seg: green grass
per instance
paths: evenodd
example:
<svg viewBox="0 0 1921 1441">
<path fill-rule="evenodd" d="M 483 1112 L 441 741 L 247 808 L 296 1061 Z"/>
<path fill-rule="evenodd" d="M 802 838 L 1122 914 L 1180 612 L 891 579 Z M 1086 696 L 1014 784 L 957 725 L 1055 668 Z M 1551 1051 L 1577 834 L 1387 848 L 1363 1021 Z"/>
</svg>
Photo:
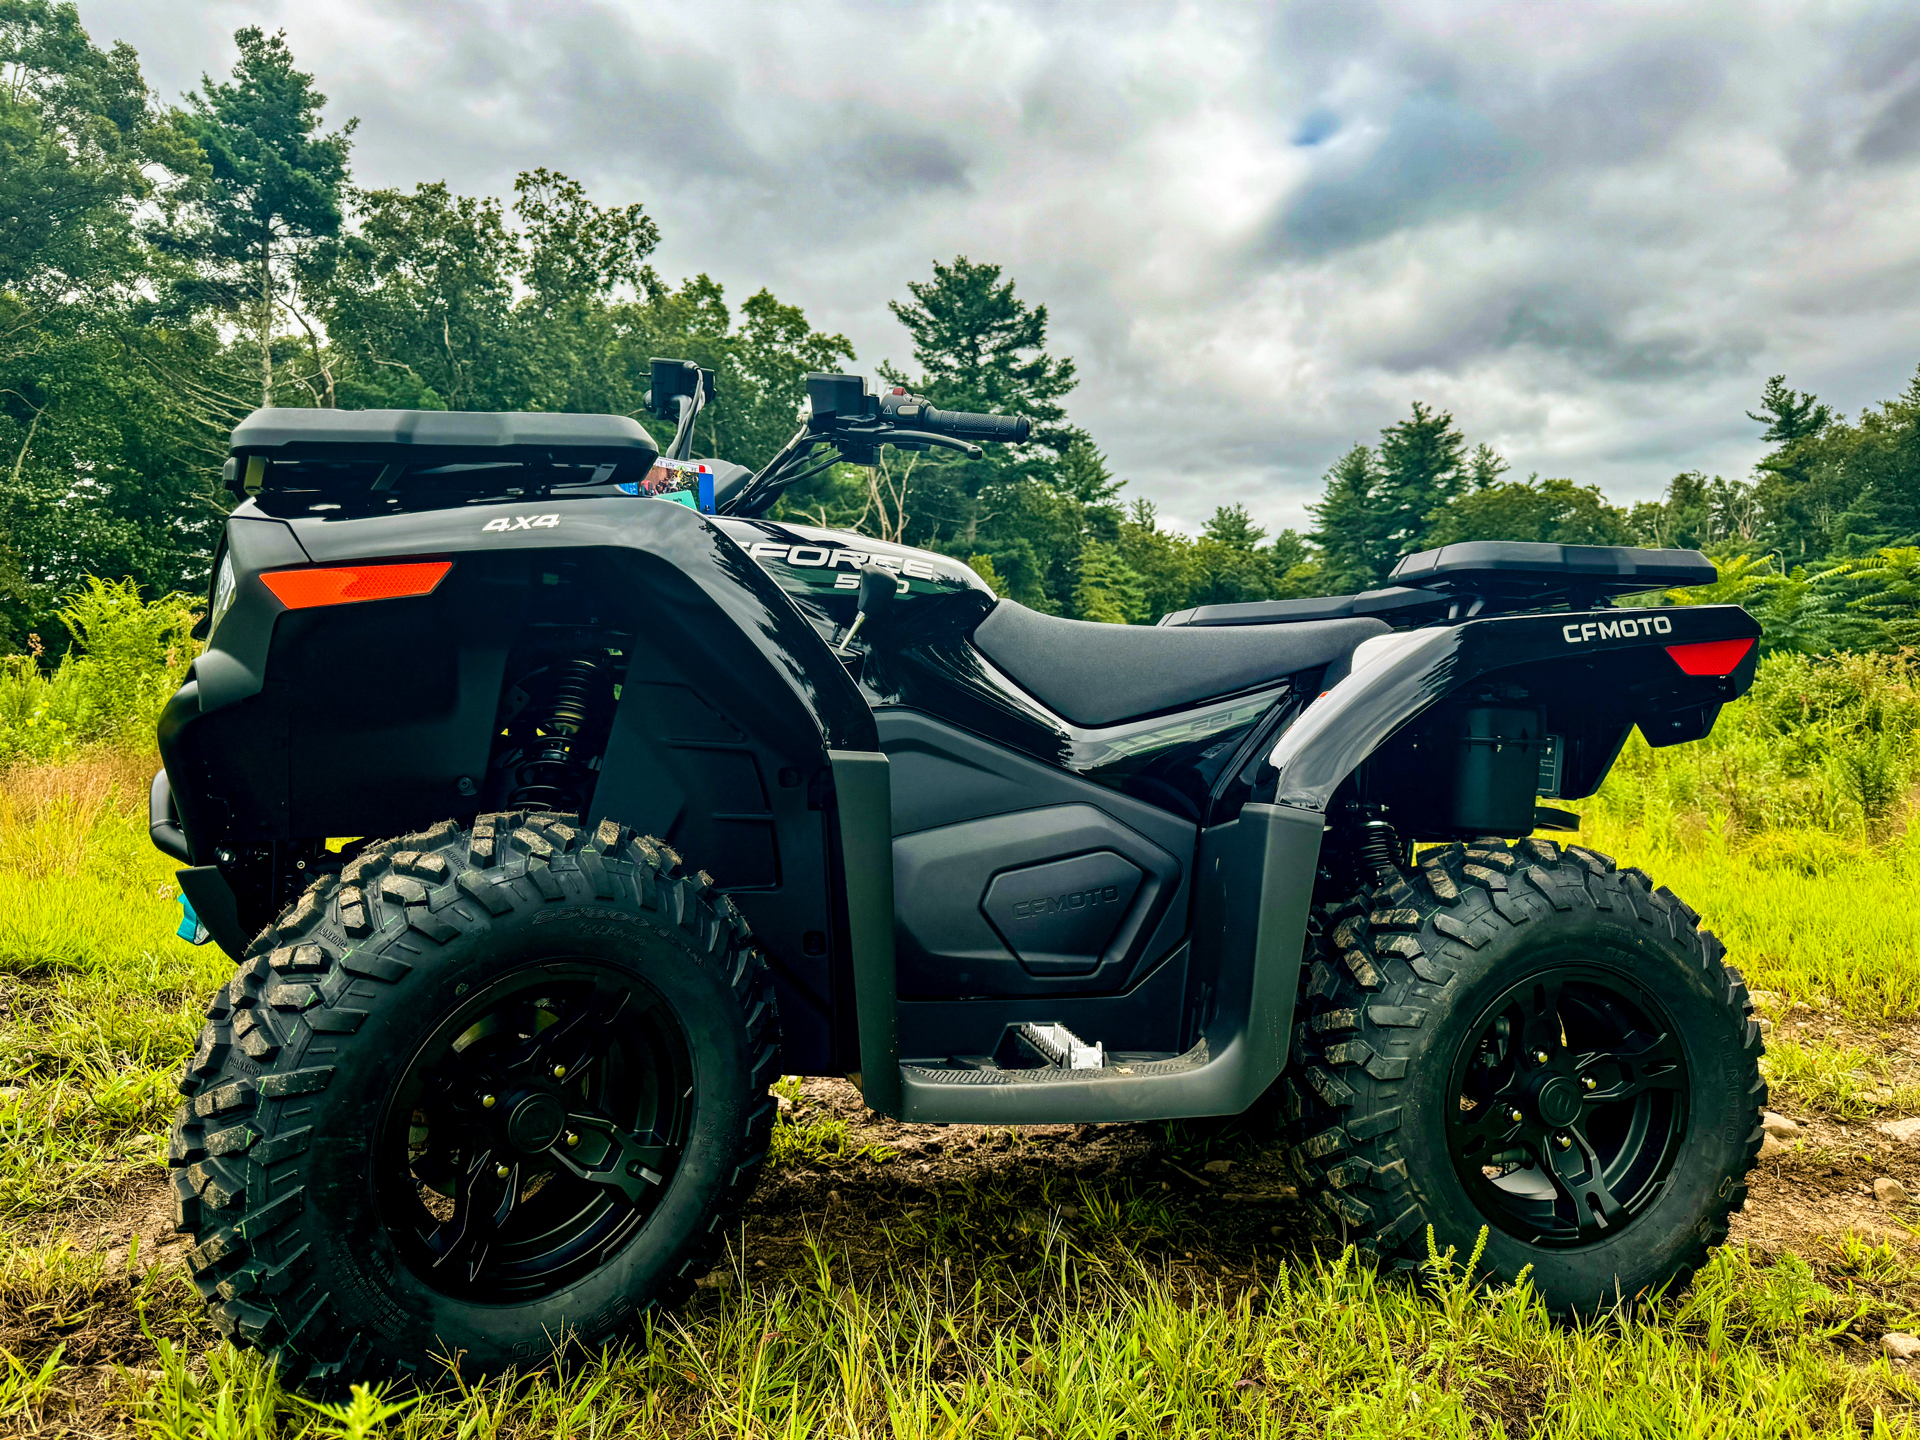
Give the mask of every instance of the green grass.
<svg viewBox="0 0 1921 1441">
<path fill-rule="evenodd" d="M 142 819 L 144 759 L 97 754 L 15 775 L 0 792 L 0 1084 L 19 1093 L 0 1102 L 0 1219 L 60 1205 L 157 1161 L 178 1095 L 171 1078 L 195 1045 L 206 997 L 230 975 L 231 964 L 213 948 L 195 948 L 173 935 L 180 912 L 170 863 L 150 846 Z"/>
<path fill-rule="evenodd" d="M 351 1405 L 321 1408 L 281 1392 L 258 1359 L 219 1350 L 201 1375 L 174 1349 L 135 1405 L 142 1430 L 157 1436 L 353 1435 L 387 1404 L 381 1435 L 1419 1436 L 1912 1435 L 1913 1385 L 1880 1361 L 1860 1366 L 1833 1344 L 1859 1323 L 1904 1319 L 1868 1294 L 1821 1284 L 1803 1261 L 1758 1268 L 1741 1250 L 1724 1251 L 1685 1298 L 1638 1322 L 1609 1318 L 1578 1328 L 1551 1324 L 1526 1284 L 1489 1293 L 1470 1290 L 1448 1257 L 1433 1265 L 1431 1291 L 1382 1281 L 1347 1254 L 1276 1269 L 1265 1283 L 1232 1292 L 1190 1272 L 1085 1265 L 1070 1243 L 1060 1261 L 949 1301 L 925 1275 L 897 1274 L 868 1289 L 852 1288 L 831 1253 L 817 1252 L 813 1275 L 792 1283 L 736 1291 L 696 1318 L 651 1321 L 626 1349 L 597 1356 L 575 1369 L 454 1387 L 426 1396 L 359 1392 Z"/>
<path fill-rule="evenodd" d="M 1913 1017 L 1921 1000 L 1921 982 L 1915 962 L 1917 847 L 1912 814 L 1904 829 L 1881 847 L 1854 842 L 1821 831 L 1771 832 L 1744 842 L 1706 831 L 1661 833 L 1619 822 L 1590 808 L 1576 841 L 1642 868 L 1694 908 L 1725 945 L 1751 986 L 1824 1007 L 1834 1004 L 1861 1021 L 1875 1025 Z"/>
</svg>

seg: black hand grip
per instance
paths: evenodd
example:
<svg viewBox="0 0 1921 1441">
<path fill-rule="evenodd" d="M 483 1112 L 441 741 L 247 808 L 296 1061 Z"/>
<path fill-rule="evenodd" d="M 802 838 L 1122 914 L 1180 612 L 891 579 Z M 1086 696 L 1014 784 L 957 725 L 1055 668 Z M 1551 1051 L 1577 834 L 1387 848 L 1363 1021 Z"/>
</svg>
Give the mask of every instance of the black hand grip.
<svg viewBox="0 0 1921 1441">
<path fill-rule="evenodd" d="M 928 407 L 912 419 L 914 424 L 924 429 L 959 439 L 990 442 L 1023 442 L 1031 434 L 1031 423 L 1026 417 L 946 411 Z"/>
</svg>

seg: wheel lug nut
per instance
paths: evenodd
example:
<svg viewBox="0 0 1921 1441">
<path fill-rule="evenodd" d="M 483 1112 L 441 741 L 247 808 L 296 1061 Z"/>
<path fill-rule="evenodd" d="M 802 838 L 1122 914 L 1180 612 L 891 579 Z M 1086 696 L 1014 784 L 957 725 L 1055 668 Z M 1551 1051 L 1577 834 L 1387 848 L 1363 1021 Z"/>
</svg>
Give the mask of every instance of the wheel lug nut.
<svg viewBox="0 0 1921 1441">
<path fill-rule="evenodd" d="M 566 1074 L 566 1067 L 563 1065 L 555 1065 L 552 1070 L 552 1077 L 557 1080 L 563 1079 Z"/>
<path fill-rule="evenodd" d="M 497 1103 L 497 1097 L 491 1094 L 486 1094 L 481 1097 L 480 1103 L 483 1109 L 491 1109 L 495 1107 Z"/>
<path fill-rule="evenodd" d="M 569 1147 L 573 1147 L 578 1145 L 580 1138 L 577 1133 L 568 1132 L 565 1137 L 565 1144 Z"/>
<path fill-rule="evenodd" d="M 1537 1064 L 1546 1064 L 1549 1059 L 1548 1053 L 1544 1050 L 1538 1050 L 1534 1052 L 1534 1059 Z"/>
<path fill-rule="evenodd" d="M 500 1179 L 506 1179 L 510 1174 L 510 1167 L 505 1164 L 497 1165 L 495 1175 Z"/>
<path fill-rule="evenodd" d="M 1555 1137 L 1556 1145 L 1564 1150 L 1570 1148 L 1572 1143 L 1570 1137 L 1565 1134 L 1560 1134 Z"/>
<path fill-rule="evenodd" d="M 1509 1115 L 1512 1122 L 1518 1123 L 1524 1120 L 1524 1114 L 1520 1109 L 1516 1108 L 1510 1110 Z"/>
</svg>

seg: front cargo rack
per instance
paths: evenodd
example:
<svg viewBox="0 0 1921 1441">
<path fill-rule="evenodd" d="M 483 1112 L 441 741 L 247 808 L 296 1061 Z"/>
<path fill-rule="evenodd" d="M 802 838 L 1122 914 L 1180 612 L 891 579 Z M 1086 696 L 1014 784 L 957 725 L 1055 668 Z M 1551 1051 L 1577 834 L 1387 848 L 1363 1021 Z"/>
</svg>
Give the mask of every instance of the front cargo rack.
<svg viewBox="0 0 1921 1441">
<path fill-rule="evenodd" d="M 631 484 L 642 479 L 656 460 L 659 446 L 633 418 L 615 415 L 264 408 L 246 417 L 232 433 L 224 483 L 238 497 L 278 493 L 337 501 L 383 498 L 399 490 L 450 499 L 545 493 L 558 486 Z"/>
</svg>

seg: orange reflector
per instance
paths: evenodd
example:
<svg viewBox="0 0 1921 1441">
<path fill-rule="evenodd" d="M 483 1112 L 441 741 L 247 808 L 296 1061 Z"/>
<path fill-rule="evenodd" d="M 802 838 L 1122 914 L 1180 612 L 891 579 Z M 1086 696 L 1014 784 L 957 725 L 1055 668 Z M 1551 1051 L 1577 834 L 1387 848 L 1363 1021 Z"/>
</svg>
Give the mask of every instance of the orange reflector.
<svg viewBox="0 0 1921 1441">
<path fill-rule="evenodd" d="M 286 607 L 294 609 L 430 594 L 452 566 L 450 561 L 439 560 L 336 568 L 290 570 L 262 573 L 261 580 Z"/>
<path fill-rule="evenodd" d="M 1668 653 L 1687 675 L 1702 677 L 1725 677 L 1734 670 L 1754 646 L 1754 638 L 1741 638 L 1672 645 L 1665 647 Z"/>
</svg>

